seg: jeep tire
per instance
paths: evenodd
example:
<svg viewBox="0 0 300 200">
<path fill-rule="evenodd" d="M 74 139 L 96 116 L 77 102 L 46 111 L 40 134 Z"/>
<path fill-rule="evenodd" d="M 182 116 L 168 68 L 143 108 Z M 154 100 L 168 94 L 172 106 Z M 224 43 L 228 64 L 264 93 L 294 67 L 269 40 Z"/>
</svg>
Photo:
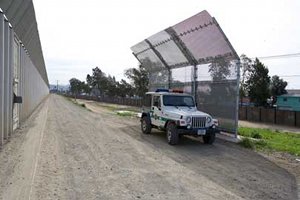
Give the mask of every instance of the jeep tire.
<svg viewBox="0 0 300 200">
<path fill-rule="evenodd" d="M 215 140 L 215 133 L 214 132 L 207 135 L 204 135 L 203 138 L 203 142 L 206 144 L 213 144 Z"/>
<path fill-rule="evenodd" d="M 147 116 L 143 116 L 141 120 L 141 127 L 142 133 L 146 134 L 150 134 L 151 132 L 151 127 L 152 129 L 150 118 Z"/>
<path fill-rule="evenodd" d="M 167 125 L 167 138 L 168 144 L 173 145 L 174 145 L 178 144 L 179 140 L 179 135 L 175 124 L 173 123 L 175 122 L 169 122 Z"/>
</svg>

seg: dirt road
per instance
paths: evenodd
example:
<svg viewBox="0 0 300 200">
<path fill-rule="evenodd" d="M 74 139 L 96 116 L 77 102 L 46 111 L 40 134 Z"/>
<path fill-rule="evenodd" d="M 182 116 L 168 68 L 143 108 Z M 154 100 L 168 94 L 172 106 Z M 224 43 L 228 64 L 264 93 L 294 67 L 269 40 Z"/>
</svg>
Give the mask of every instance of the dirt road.
<svg viewBox="0 0 300 200">
<path fill-rule="evenodd" d="M 155 132 L 151 135 L 141 135 L 138 120 L 114 115 L 103 109 L 97 112 L 92 112 L 71 102 L 60 96 L 51 95 L 37 110 L 28 121 L 15 135 L 0 153 L 0 199 L 141 199 L 231 199 L 297 199 L 297 185 L 295 177 L 284 169 L 256 153 L 233 144 L 218 139 L 214 145 L 204 145 L 200 139 L 184 138 L 180 145 L 171 146 L 166 143 L 165 135 L 161 132 Z"/>
</svg>

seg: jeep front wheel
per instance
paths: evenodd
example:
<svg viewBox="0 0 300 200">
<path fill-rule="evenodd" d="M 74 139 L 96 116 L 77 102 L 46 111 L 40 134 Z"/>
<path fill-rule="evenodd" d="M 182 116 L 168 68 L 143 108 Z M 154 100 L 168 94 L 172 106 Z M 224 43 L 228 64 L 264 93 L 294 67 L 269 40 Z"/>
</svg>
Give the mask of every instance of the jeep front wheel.
<svg viewBox="0 0 300 200">
<path fill-rule="evenodd" d="M 178 144 L 179 140 L 179 137 L 177 129 L 174 123 L 173 122 L 169 122 L 167 126 L 167 138 L 168 144 L 173 145 L 174 145 Z"/>
<path fill-rule="evenodd" d="M 206 144 L 213 144 L 215 140 L 215 133 L 210 133 L 212 134 L 204 135 L 203 138 L 203 142 Z"/>
<path fill-rule="evenodd" d="M 150 134 L 151 132 L 151 127 L 152 129 L 151 124 L 151 122 L 149 118 L 150 117 L 145 116 L 143 118 L 142 116 L 141 123 L 141 129 L 144 134 Z"/>
</svg>

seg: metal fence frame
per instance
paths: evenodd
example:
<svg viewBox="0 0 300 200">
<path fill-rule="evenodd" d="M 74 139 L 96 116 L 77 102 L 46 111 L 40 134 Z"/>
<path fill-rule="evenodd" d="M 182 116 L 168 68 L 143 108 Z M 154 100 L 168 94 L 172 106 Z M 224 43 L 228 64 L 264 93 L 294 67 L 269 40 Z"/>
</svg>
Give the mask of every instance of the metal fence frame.
<svg viewBox="0 0 300 200">
<path fill-rule="evenodd" d="M 169 27 L 163 31 L 168 34 L 170 38 L 166 40 L 162 41 L 157 44 L 153 44 L 149 39 L 145 39 L 143 42 L 139 43 L 132 48 L 133 54 L 143 66 L 143 61 L 139 57 L 140 54 L 144 54 L 147 50 L 152 50 L 156 57 L 168 72 L 168 83 L 166 84 L 168 88 L 172 88 L 172 69 L 174 69 L 188 66 L 192 66 L 192 78 L 190 83 L 191 85 L 191 93 L 197 101 L 198 91 L 198 78 L 197 73 L 199 65 L 210 63 L 220 56 L 213 57 L 209 57 L 201 59 L 196 59 L 189 49 L 181 39 L 178 34 L 173 27 Z M 239 57 L 232 46 L 228 39 L 222 30 L 215 18 L 212 17 L 212 24 L 216 26 L 218 31 L 219 31 L 229 47 L 232 53 L 233 54 L 227 55 L 221 55 L 221 57 L 227 57 L 231 60 L 236 60 L 235 64 L 236 68 L 236 83 L 235 106 L 235 126 L 234 130 L 223 129 L 229 132 L 233 131 L 237 138 L 238 116 L 239 110 L 239 90 L 240 68 L 240 62 Z M 170 66 L 165 60 L 164 58 L 156 48 L 159 46 L 164 44 L 170 41 L 170 40 L 175 43 L 176 46 L 187 61 L 187 62 L 183 63 L 179 63 Z M 143 43 L 143 46 L 148 45 L 148 48 L 144 48 L 141 52 L 137 52 L 136 48 Z M 187 34 L 194 30 L 187 30 Z M 150 72 L 150 76 L 154 71 Z M 203 26 L 207 26 L 206 24 Z"/>
</svg>

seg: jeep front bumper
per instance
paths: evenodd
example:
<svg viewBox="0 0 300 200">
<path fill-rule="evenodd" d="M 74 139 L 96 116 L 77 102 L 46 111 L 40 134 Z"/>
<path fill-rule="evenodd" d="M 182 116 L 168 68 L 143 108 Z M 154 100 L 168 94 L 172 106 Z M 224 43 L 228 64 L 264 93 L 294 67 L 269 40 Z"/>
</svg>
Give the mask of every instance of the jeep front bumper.
<svg viewBox="0 0 300 200">
<path fill-rule="evenodd" d="M 210 126 L 212 127 L 204 128 L 195 128 L 187 129 L 187 127 L 177 127 L 178 134 L 183 135 L 188 135 L 199 136 L 208 135 L 216 133 L 219 133 L 220 132 L 217 127 L 216 127 Z"/>
</svg>

